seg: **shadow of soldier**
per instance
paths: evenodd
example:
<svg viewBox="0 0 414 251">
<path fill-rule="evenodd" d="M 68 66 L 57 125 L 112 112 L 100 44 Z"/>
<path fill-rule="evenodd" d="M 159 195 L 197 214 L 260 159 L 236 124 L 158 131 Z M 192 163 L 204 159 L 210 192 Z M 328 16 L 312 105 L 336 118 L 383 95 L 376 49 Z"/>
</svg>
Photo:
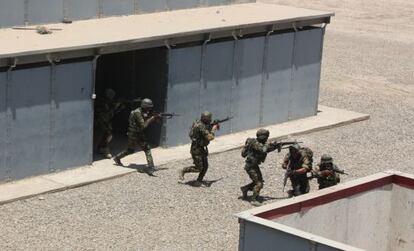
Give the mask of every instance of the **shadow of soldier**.
<svg viewBox="0 0 414 251">
<path fill-rule="evenodd" d="M 133 169 L 140 173 L 144 173 L 150 176 L 155 177 L 159 177 L 153 174 L 156 173 L 156 172 L 164 170 L 168 170 L 168 168 L 158 168 L 154 167 L 153 169 L 149 169 L 146 164 L 130 164 L 127 166 L 124 167 L 127 168 Z"/>
<path fill-rule="evenodd" d="M 193 187 L 210 187 L 215 183 L 223 179 L 224 178 L 219 178 L 221 179 L 211 180 L 205 180 L 200 182 L 200 181 L 195 180 L 184 182 L 179 182 L 179 184 L 187 185 Z"/>
</svg>

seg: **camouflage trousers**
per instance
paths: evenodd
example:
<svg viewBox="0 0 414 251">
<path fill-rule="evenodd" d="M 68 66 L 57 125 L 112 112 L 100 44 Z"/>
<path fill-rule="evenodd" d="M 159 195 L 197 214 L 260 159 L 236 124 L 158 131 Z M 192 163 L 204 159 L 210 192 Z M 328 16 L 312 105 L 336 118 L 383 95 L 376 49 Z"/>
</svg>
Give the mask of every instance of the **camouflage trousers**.
<svg viewBox="0 0 414 251">
<path fill-rule="evenodd" d="M 246 163 L 245 168 L 245 170 L 252 182 L 242 187 L 241 189 L 247 191 L 253 191 L 253 196 L 252 200 L 256 200 L 257 196 L 259 196 L 260 192 L 264 185 L 264 182 L 261 171 L 259 166 L 250 163 Z"/>
<path fill-rule="evenodd" d="M 201 182 L 203 179 L 208 169 L 208 148 L 206 147 L 197 146 L 193 144 L 190 151 L 193 161 L 194 166 L 186 167 L 181 171 L 184 173 L 199 173 L 197 180 L 197 181 Z"/>
<path fill-rule="evenodd" d="M 337 175 L 334 176 L 326 178 L 318 178 L 319 189 L 321 189 L 329 187 L 336 185 L 340 182 L 340 177 Z"/>
<path fill-rule="evenodd" d="M 150 146 L 149 146 L 144 135 L 134 135 L 128 134 L 128 142 L 127 149 L 118 154 L 116 157 L 120 159 L 132 154 L 135 152 L 137 147 L 141 148 L 144 152 L 146 156 L 148 167 L 154 167 L 154 164 Z"/>
<path fill-rule="evenodd" d="M 109 124 L 98 123 L 95 127 L 96 134 L 98 138 L 97 151 L 102 154 L 109 154 L 110 152 L 109 145 L 113 137 L 112 132 L 112 126 Z"/>
<path fill-rule="evenodd" d="M 305 174 L 303 175 L 301 175 L 290 177 L 291 182 L 292 186 L 292 194 L 293 196 L 297 196 L 308 193 L 310 190 L 309 181 Z"/>
</svg>

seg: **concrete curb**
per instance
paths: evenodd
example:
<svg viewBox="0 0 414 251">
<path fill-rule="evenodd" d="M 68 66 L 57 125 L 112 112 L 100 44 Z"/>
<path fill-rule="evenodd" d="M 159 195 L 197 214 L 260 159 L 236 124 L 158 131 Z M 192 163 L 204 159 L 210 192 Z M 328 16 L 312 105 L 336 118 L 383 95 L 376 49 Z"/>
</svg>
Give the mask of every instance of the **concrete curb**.
<svg viewBox="0 0 414 251">
<path fill-rule="evenodd" d="M 47 193 L 58 192 L 91 184 L 97 182 L 103 181 L 119 177 L 136 172 L 136 170 L 128 167 L 124 168 L 114 165 L 112 160 L 105 159 L 93 163 L 93 165 L 76 168 L 69 170 L 25 179 L 0 185 L 0 205 L 28 198 Z M 369 119 L 369 115 L 323 106 L 319 106 L 320 113 L 315 116 L 274 125 L 263 127 L 269 130 L 272 139 L 279 139 L 306 134 L 345 125 Z M 214 140 L 209 147 L 210 154 L 215 154 L 233 150 L 242 147 L 247 137 L 254 137 L 257 129 L 252 129 L 245 131 L 219 137 Z M 189 145 L 182 145 L 177 147 L 167 148 L 157 148 L 153 149 L 154 162 L 159 166 L 176 161 L 185 160 L 191 158 L 189 151 Z M 144 153 L 138 153 L 127 157 L 123 161 L 125 164 L 134 165 L 138 163 L 146 164 Z"/>
</svg>

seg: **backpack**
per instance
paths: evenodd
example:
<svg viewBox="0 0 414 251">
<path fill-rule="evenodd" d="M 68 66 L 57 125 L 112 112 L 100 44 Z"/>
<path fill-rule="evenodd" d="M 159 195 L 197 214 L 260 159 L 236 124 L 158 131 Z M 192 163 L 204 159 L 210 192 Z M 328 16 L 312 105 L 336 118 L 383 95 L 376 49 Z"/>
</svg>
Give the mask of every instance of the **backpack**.
<svg viewBox="0 0 414 251">
<path fill-rule="evenodd" d="M 251 142 L 255 139 L 251 138 L 247 138 L 247 139 L 244 146 L 243 147 L 241 152 L 241 156 L 244 158 L 246 158 L 248 154 L 250 149 L 250 146 Z"/>
<path fill-rule="evenodd" d="M 313 162 L 313 151 L 308 147 L 301 147 L 301 151 L 305 152 L 306 157 L 307 156 L 311 163 Z"/>
<path fill-rule="evenodd" d="M 189 130 L 189 136 L 192 141 L 194 141 L 196 138 L 196 132 L 195 132 L 197 120 L 196 122 L 195 120 Z"/>
</svg>

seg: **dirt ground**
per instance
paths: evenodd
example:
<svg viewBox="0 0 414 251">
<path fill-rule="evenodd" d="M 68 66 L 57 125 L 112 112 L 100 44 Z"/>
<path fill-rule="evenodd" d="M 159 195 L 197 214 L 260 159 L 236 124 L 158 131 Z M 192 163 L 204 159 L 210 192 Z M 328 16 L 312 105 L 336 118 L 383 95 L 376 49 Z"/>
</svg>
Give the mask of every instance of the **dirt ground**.
<svg viewBox="0 0 414 251">
<path fill-rule="evenodd" d="M 238 199 L 240 186 L 249 181 L 243 170 L 243 160 L 237 150 L 211 156 L 209 170 L 206 177 L 212 186 L 201 188 L 177 184 L 177 169 L 190 164 L 190 160 L 164 165 L 164 170 L 157 172 L 157 177 L 150 177 L 139 173 L 79 188 L 4 205 L 0 207 L 0 250 L 225 250 L 238 250 L 238 224 L 235 213 L 251 208 L 250 204 Z M 325 152 L 332 154 L 338 165 L 351 174 L 342 178 L 346 181 L 387 169 L 394 169 L 413 173 L 414 163 L 414 30 L 414 2 L 403 0 L 349 0 L 345 1 L 337 0 L 283 0 L 277 1 L 264 1 L 293 6 L 333 11 L 337 14 L 327 28 L 324 50 L 320 104 L 371 114 L 371 120 L 303 136 L 298 139 L 314 149 L 317 160 Z M 283 172 L 279 167 L 283 154 L 271 154 L 263 168 L 263 174 L 266 182 L 263 191 L 267 204 L 284 197 L 281 184 Z M 188 174 L 187 181 L 195 177 Z"/>
</svg>

